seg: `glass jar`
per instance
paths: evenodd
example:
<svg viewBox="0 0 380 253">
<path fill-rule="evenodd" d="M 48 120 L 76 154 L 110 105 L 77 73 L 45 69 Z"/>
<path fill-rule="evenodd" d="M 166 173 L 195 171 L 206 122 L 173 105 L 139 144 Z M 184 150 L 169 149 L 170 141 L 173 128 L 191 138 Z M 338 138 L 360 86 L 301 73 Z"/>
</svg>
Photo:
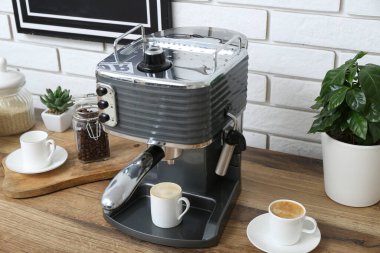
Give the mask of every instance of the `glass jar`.
<svg viewBox="0 0 380 253">
<path fill-rule="evenodd" d="M 80 161 L 85 163 L 97 161 L 106 160 L 110 157 L 110 150 L 109 145 L 108 134 L 104 130 L 103 126 L 98 120 L 98 115 L 99 113 L 97 105 L 90 105 L 88 104 L 82 105 L 78 104 L 76 108 L 73 118 L 73 128 L 75 136 L 77 149 L 78 153 L 78 158 Z"/>
<path fill-rule="evenodd" d="M 31 93 L 24 87 L 25 81 L 24 75 L 19 72 L 7 70 L 7 63 L 5 59 L 0 57 L 0 136 L 6 136 L 25 132 L 34 126 L 35 120 L 33 102 Z"/>
</svg>

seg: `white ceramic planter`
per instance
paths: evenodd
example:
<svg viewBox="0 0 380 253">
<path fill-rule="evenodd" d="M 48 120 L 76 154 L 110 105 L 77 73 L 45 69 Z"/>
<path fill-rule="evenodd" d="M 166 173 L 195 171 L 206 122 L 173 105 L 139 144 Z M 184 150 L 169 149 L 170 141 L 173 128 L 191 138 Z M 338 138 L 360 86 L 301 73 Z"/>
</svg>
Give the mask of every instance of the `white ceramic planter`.
<svg viewBox="0 0 380 253">
<path fill-rule="evenodd" d="M 323 158 L 324 176 L 325 190 L 328 196 L 333 200 L 341 204 L 354 207 L 363 207 L 373 205 L 380 201 L 380 145 L 374 146 L 366 146 L 352 145 L 335 140 L 325 133 L 322 133 L 321 137 L 322 139 Z"/>
<path fill-rule="evenodd" d="M 53 114 L 47 113 L 48 109 L 47 109 L 40 114 L 42 118 L 46 128 L 51 131 L 58 132 L 63 132 L 69 128 L 71 126 L 73 113 L 73 108 L 72 110 L 70 106 L 70 109 L 64 113 L 59 115 L 55 115 Z"/>
</svg>

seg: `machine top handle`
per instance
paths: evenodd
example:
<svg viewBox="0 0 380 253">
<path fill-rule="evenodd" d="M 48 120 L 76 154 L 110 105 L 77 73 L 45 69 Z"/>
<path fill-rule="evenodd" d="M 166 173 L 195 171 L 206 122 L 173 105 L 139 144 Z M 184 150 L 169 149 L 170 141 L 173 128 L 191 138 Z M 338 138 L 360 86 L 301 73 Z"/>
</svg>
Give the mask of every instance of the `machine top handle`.
<svg viewBox="0 0 380 253">
<path fill-rule="evenodd" d="M 146 42 L 145 33 L 145 29 L 143 24 L 140 24 L 138 25 L 116 38 L 113 44 L 115 58 L 118 64 L 119 62 L 120 64 L 119 59 L 117 53 L 117 47 L 118 43 L 128 35 L 132 33 L 140 28 L 141 28 L 141 34 L 144 45 L 143 43 L 143 54 L 145 50 L 145 40 Z"/>
</svg>

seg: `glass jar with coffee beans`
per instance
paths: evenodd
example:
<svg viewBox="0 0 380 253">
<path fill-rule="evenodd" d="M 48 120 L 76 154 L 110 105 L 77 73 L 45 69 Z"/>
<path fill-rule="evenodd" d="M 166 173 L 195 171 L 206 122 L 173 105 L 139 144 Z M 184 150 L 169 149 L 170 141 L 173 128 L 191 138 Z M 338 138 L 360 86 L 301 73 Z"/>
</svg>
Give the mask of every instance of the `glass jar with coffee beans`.
<svg viewBox="0 0 380 253">
<path fill-rule="evenodd" d="M 98 109 L 97 105 L 90 105 L 86 104 L 77 106 L 75 113 L 73 117 L 73 127 L 75 135 L 78 154 L 78 159 L 85 163 L 104 160 L 108 159 L 110 156 L 110 150 L 109 145 L 108 134 L 104 130 L 103 126 L 98 120 Z"/>
</svg>

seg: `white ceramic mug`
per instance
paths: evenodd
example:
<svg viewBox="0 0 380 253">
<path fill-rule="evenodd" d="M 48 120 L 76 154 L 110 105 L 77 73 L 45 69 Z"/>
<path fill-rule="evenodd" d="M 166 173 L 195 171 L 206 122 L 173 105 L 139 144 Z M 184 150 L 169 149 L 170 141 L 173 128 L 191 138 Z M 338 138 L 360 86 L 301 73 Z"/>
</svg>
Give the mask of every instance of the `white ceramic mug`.
<svg viewBox="0 0 380 253">
<path fill-rule="evenodd" d="M 151 212 L 152 221 L 155 225 L 162 228 L 169 228 L 174 227 L 180 224 L 183 216 L 187 213 L 190 207 L 190 202 L 186 197 L 182 197 L 182 191 L 181 187 L 177 184 L 169 182 L 164 182 L 154 185 L 150 190 Z M 183 208 L 182 201 L 187 205 L 183 212 Z"/>
<path fill-rule="evenodd" d="M 30 131 L 23 134 L 20 138 L 21 150 L 23 166 L 31 170 L 36 169 L 40 169 L 50 165 L 53 155 L 55 151 L 56 147 L 54 140 L 48 139 L 48 134 L 43 131 Z"/>
<path fill-rule="evenodd" d="M 274 241 L 280 245 L 292 245 L 298 242 L 300 238 L 302 233 L 314 233 L 317 228 L 317 222 L 312 218 L 306 215 L 306 210 L 304 206 L 296 201 L 284 199 L 280 199 L 272 202 L 269 206 L 270 220 L 270 229 L 271 237 Z M 312 225 L 312 229 L 305 229 L 304 226 L 305 221 L 309 221 Z M 283 206 L 282 203 L 286 203 Z"/>
</svg>

